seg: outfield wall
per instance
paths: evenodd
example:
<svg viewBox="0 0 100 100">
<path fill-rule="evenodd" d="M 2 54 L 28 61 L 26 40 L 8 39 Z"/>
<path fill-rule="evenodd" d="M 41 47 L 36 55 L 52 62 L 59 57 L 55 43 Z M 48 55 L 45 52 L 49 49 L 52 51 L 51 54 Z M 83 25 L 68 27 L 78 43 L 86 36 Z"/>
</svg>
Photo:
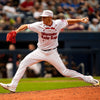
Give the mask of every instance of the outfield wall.
<svg viewBox="0 0 100 100">
<path fill-rule="evenodd" d="M 63 41 L 64 47 L 65 48 L 90 48 L 88 49 L 95 48 L 100 48 L 100 34 L 99 34 L 100 32 L 61 32 L 59 36 L 59 41 Z M 39 40 L 37 38 L 37 33 L 28 32 L 30 33 L 26 32 L 22 33 L 24 32 L 20 33 L 18 33 L 16 38 L 17 42 L 23 42 L 28 41 L 26 42 L 31 41 L 35 41 Z M 0 42 L 4 42 L 5 41 L 7 32 L 0 32 Z"/>
</svg>

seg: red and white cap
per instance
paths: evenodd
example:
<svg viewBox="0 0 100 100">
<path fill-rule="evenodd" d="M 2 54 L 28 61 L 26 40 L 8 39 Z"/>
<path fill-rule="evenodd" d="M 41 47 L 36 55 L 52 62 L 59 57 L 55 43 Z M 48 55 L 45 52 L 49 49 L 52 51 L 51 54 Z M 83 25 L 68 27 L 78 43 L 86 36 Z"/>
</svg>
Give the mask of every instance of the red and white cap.
<svg viewBox="0 0 100 100">
<path fill-rule="evenodd" d="M 53 17 L 53 12 L 50 10 L 44 10 L 42 14 L 42 15 L 39 16 L 46 17 Z"/>
</svg>

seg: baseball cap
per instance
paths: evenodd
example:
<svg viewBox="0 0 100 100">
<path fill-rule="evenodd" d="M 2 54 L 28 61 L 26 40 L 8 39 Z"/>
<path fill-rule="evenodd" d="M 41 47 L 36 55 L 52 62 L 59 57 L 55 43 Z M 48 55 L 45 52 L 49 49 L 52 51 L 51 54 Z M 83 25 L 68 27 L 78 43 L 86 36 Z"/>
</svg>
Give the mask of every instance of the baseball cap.
<svg viewBox="0 0 100 100">
<path fill-rule="evenodd" d="M 50 10 L 44 10 L 42 14 L 42 15 L 39 16 L 46 17 L 53 17 L 53 12 Z"/>
</svg>

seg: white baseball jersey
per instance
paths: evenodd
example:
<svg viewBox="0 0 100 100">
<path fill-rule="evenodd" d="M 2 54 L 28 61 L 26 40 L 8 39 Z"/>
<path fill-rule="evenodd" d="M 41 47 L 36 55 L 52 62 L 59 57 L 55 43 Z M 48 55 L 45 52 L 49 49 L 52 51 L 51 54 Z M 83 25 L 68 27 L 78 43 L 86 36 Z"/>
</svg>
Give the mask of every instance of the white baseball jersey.
<svg viewBox="0 0 100 100">
<path fill-rule="evenodd" d="M 67 24 L 68 24 L 66 20 L 53 20 L 53 24 L 50 26 L 46 26 L 48 25 L 43 24 L 43 21 L 30 24 L 28 24 L 28 27 L 30 30 L 35 32 L 38 33 L 38 38 L 39 36 L 38 40 L 38 44 L 37 44 L 40 49 L 45 50 L 54 48 L 58 46 L 58 36 L 61 29 L 67 26 Z"/>
</svg>

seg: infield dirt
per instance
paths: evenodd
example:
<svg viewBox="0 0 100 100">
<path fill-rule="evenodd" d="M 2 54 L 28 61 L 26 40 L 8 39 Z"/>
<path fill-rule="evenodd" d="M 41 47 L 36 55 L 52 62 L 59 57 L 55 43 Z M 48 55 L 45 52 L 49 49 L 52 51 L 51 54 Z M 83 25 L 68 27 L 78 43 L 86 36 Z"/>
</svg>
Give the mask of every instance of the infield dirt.
<svg viewBox="0 0 100 100">
<path fill-rule="evenodd" d="M 90 86 L 86 87 L 80 87 L 74 88 L 60 89 L 52 90 L 38 91 L 22 92 L 12 93 L 6 94 L 8 93 L 2 94 L 0 94 L 0 100 L 100 100 L 100 87 L 97 87 Z"/>
</svg>

